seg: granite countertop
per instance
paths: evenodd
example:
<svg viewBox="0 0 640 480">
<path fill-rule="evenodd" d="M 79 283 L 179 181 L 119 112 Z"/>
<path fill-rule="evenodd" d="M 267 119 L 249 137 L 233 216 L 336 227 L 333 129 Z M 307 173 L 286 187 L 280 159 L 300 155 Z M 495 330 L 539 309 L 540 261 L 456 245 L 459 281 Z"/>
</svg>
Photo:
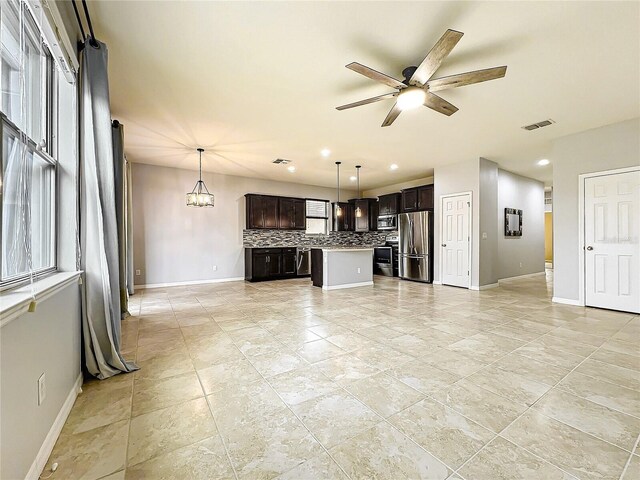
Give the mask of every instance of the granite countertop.
<svg viewBox="0 0 640 480">
<path fill-rule="evenodd" d="M 355 246 L 356 247 L 351 246 L 351 247 L 344 246 L 340 246 L 336 247 L 313 247 L 311 248 L 321 249 L 324 251 L 332 252 L 335 251 L 339 252 L 342 251 L 371 251 L 375 248 L 373 247 Z"/>
<path fill-rule="evenodd" d="M 324 245 L 303 246 L 297 245 L 279 245 L 257 246 L 243 246 L 243 248 L 304 248 L 314 249 L 331 250 L 361 250 L 372 249 L 379 246 L 385 246 L 382 244 L 379 245 L 357 246 L 346 246 Z"/>
</svg>

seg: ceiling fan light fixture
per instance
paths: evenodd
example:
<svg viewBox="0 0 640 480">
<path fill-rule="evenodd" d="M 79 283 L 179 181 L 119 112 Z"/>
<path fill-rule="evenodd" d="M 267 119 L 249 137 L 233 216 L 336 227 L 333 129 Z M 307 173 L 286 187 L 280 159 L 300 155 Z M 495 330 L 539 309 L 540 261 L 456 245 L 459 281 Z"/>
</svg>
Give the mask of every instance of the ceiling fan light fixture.
<svg viewBox="0 0 640 480">
<path fill-rule="evenodd" d="M 422 88 L 416 87 L 409 87 L 402 90 L 398 96 L 397 101 L 397 105 L 399 109 L 403 111 L 413 109 L 423 105 L 426 98 L 426 92 Z"/>
</svg>

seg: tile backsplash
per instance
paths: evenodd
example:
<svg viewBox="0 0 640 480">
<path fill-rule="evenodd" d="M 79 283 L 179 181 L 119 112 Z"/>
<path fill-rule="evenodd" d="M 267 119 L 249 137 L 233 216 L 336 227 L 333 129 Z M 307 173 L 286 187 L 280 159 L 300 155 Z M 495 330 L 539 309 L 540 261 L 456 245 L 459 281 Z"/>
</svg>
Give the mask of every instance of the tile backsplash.
<svg viewBox="0 0 640 480">
<path fill-rule="evenodd" d="M 347 246 L 363 246 L 367 247 L 384 245 L 386 236 L 392 234 L 398 234 L 394 231 L 368 232 L 357 233 L 355 232 L 331 232 L 327 235 L 308 235 L 303 231 L 271 230 L 249 230 L 245 229 L 243 232 L 243 247 L 285 247 L 308 246 L 328 247 Z"/>
</svg>

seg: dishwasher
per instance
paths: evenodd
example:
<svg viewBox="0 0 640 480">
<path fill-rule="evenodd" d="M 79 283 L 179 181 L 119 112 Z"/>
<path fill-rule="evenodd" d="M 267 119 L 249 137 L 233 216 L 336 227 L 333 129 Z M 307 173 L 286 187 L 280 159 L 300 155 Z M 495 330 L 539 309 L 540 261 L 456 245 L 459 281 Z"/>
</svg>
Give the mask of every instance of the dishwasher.
<svg viewBox="0 0 640 480">
<path fill-rule="evenodd" d="M 310 276 L 311 272 L 311 247 L 297 247 L 296 252 L 296 267 L 297 265 L 296 272 L 297 276 Z"/>
</svg>

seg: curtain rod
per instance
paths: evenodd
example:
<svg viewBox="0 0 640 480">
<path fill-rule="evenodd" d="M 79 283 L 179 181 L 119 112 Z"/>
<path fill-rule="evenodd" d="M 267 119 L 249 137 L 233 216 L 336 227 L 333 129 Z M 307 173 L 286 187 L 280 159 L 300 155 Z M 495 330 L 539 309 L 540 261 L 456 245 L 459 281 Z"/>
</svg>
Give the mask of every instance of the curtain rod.
<svg viewBox="0 0 640 480">
<path fill-rule="evenodd" d="M 82 0 L 82 4 L 85 16 L 86 22 L 87 22 L 90 34 L 90 38 L 89 43 L 94 47 L 98 47 L 99 45 L 95 37 L 93 28 L 86 0 Z M 87 38 L 82 23 L 76 3 L 76 0 L 72 0 L 72 2 L 78 23 L 80 27 L 81 33 L 84 41 Z"/>
</svg>

